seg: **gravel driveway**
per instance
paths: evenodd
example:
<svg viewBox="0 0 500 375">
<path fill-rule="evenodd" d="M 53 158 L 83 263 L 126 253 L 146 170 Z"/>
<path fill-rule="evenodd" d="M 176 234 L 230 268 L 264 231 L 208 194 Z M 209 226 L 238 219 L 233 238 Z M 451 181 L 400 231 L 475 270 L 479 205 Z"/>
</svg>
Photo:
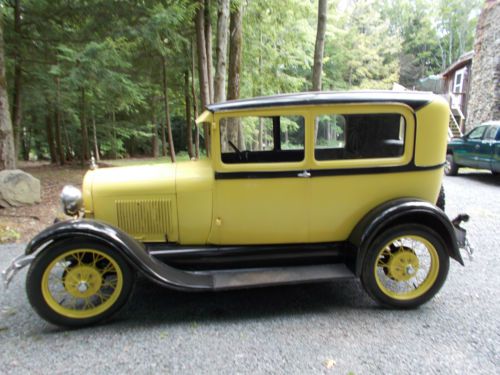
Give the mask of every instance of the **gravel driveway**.
<svg viewBox="0 0 500 375">
<path fill-rule="evenodd" d="M 487 173 L 476 172 L 445 179 L 448 215 L 452 216 L 460 212 L 470 213 L 472 220 L 467 225 L 470 239 L 476 250 L 476 258 L 464 267 L 453 261 L 447 281 L 442 290 L 432 301 L 415 311 L 394 311 L 380 308 L 369 299 L 356 280 L 316 285 L 281 287 L 242 291 L 194 294 L 173 292 L 140 280 L 126 309 L 108 324 L 72 331 L 61 330 L 43 322 L 30 308 L 24 289 L 25 270 L 17 276 L 7 292 L 0 286 L 0 373 L 13 374 L 105 373 L 110 374 L 136 373 L 235 374 L 285 373 L 290 374 L 409 374 L 492 374 L 500 372 L 500 257 L 498 248 L 500 216 L 500 180 Z M 0 268 L 4 269 L 11 258 L 22 251 L 22 245 L 0 246 Z"/>
</svg>

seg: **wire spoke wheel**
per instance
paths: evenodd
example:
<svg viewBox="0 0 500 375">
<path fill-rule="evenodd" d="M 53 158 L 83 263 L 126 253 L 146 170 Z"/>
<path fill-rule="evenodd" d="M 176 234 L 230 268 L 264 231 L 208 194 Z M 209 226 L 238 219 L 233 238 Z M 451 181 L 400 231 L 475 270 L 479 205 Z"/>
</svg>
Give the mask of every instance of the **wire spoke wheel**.
<svg viewBox="0 0 500 375">
<path fill-rule="evenodd" d="M 123 275 L 119 266 L 111 257 L 97 250 L 87 249 L 77 249 L 64 254 L 54 259 L 45 271 L 42 280 L 42 292 L 46 301 L 54 310 L 68 317 L 83 318 L 94 316 L 108 309 L 117 299 L 123 286 Z"/>
<path fill-rule="evenodd" d="M 96 322 L 109 316 L 125 303 L 133 285 L 133 274 L 128 265 L 117 252 L 96 243 L 82 243 L 77 246 L 69 242 L 56 244 L 53 249 L 48 249 L 35 259 L 30 270 L 27 281 L 28 296 L 32 305 L 39 314 L 47 320 L 58 325 L 69 326 L 80 326 Z"/>
<path fill-rule="evenodd" d="M 424 238 L 417 236 L 405 236 L 396 238 L 388 243 L 380 250 L 374 272 L 377 283 L 382 291 L 393 298 L 404 300 L 414 298 L 422 295 L 432 286 L 437 277 L 439 266 L 439 260 L 436 250 L 432 244 Z"/>
<path fill-rule="evenodd" d="M 377 301 L 390 306 L 406 308 L 416 307 L 426 302 L 435 295 L 445 281 L 449 266 L 449 257 L 445 250 L 442 240 L 432 229 L 418 224 L 406 224 L 391 228 L 380 235 L 376 238 L 370 251 L 365 259 L 361 278 L 364 286 L 368 293 Z"/>
</svg>

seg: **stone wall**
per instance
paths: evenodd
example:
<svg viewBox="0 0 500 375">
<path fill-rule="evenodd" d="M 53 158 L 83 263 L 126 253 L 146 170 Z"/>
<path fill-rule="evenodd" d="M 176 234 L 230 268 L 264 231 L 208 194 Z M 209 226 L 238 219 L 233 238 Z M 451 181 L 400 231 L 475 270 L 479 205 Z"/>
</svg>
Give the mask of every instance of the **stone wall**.
<svg viewBox="0 0 500 375">
<path fill-rule="evenodd" d="M 500 120 L 500 0 L 487 0 L 484 6 L 478 21 L 476 32 L 474 48 L 475 52 L 472 67 L 472 76 L 470 96 L 468 107 L 468 117 L 466 123 L 466 129 L 468 130 L 481 123 L 490 120 Z"/>
</svg>

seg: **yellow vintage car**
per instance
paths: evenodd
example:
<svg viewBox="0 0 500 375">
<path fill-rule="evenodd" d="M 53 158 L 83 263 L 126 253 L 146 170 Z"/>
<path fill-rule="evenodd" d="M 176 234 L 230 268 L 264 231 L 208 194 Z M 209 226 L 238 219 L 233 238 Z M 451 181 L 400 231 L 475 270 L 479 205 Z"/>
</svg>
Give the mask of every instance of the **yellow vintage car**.
<svg viewBox="0 0 500 375">
<path fill-rule="evenodd" d="M 368 92 L 326 92 L 291 94 L 240 100 L 210 105 L 197 121 L 211 134 L 209 159 L 171 164 L 112 168 L 93 168 L 85 175 L 82 192 L 74 187 L 66 187 L 61 194 L 65 212 L 73 218 L 55 224 L 37 235 L 3 273 L 7 284 L 21 267 L 30 265 L 26 283 L 29 302 L 41 317 L 56 325 L 72 327 L 91 324 L 109 317 L 125 304 L 131 292 L 137 273 L 165 287 L 183 290 L 210 291 L 310 282 L 323 282 L 359 277 L 368 294 L 380 304 L 397 308 L 414 308 L 428 301 L 439 291 L 447 276 L 450 257 L 463 264 L 460 248 L 470 251 L 460 222 L 468 218 L 465 214 L 452 221 L 436 205 L 440 192 L 447 145 L 449 109 L 444 99 L 429 93 L 372 91 Z"/>
</svg>

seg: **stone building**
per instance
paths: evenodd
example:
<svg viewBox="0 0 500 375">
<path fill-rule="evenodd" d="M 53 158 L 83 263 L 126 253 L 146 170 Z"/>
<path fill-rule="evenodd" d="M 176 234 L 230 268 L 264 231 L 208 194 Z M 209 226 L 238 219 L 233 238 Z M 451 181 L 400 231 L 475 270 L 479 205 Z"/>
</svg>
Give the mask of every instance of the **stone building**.
<svg viewBox="0 0 500 375">
<path fill-rule="evenodd" d="M 478 21 L 476 32 L 474 48 L 474 56 L 472 64 L 472 75 L 470 91 L 470 96 L 468 104 L 466 126 L 467 130 L 483 122 L 490 120 L 500 120 L 500 0 L 487 0 L 484 6 Z"/>
</svg>

